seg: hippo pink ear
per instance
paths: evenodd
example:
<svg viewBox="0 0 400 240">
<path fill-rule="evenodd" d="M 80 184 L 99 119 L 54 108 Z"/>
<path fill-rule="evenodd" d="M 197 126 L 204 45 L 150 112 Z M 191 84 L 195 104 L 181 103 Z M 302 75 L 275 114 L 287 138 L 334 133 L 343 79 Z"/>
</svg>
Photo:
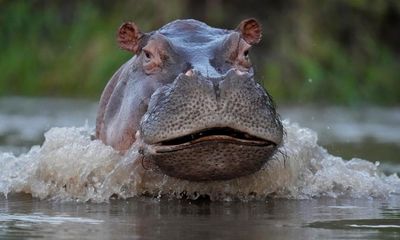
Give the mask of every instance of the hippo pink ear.
<svg viewBox="0 0 400 240">
<path fill-rule="evenodd" d="M 124 22 L 120 27 L 117 36 L 117 38 L 120 48 L 131 52 L 136 53 L 140 50 L 139 47 L 139 43 L 140 39 L 143 35 L 138 28 L 135 23 L 131 22 Z"/>
<path fill-rule="evenodd" d="M 241 33 L 242 38 L 248 43 L 252 45 L 259 43 L 261 39 L 262 33 L 262 28 L 261 26 L 256 19 L 252 18 L 248 19 L 246 19 L 241 22 L 238 26 L 236 30 Z"/>
</svg>

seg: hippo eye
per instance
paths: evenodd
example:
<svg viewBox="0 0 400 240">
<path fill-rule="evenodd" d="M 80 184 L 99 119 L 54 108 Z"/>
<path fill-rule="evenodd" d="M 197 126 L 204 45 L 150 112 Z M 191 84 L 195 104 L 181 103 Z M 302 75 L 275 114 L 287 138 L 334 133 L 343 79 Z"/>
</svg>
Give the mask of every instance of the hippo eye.
<svg viewBox="0 0 400 240">
<path fill-rule="evenodd" d="M 145 61 L 149 61 L 151 57 L 151 53 L 149 51 L 143 50 L 145 59 Z"/>
</svg>

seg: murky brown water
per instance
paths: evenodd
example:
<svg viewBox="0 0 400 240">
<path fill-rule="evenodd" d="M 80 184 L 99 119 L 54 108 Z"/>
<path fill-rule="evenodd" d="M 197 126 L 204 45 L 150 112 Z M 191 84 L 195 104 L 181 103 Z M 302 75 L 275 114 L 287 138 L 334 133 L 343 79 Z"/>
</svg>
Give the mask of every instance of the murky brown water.
<svg viewBox="0 0 400 240">
<path fill-rule="evenodd" d="M 201 198 L 195 201 L 179 200 L 172 197 L 136 197 L 100 203 L 83 202 L 88 190 L 79 188 L 71 190 L 59 191 L 57 184 L 72 176 L 80 176 L 93 168 L 100 172 L 99 161 L 107 163 L 107 159 L 97 158 L 95 153 L 114 154 L 103 147 L 86 140 L 88 133 L 78 129 L 53 129 L 47 136 L 47 143 L 33 150 L 24 157 L 18 157 L 19 153 L 27 152 L 33 144 L 42 144 L 44 140 L 43 133 L 55 126 L 83 126 L 87 120 L 87 126 L 93 126 L 96 103 L 58 99 L 38 99 L 9 98 L 0 100 L 0 174 L 0 190 L 9 194 L 0 196 L 0 239 L 32 239 L 36 238 L 57 239 L 400 239 L 400 195 L 395 185 L 399 183 L 396 177 L 388 178 L 377 175 L 380 171 L 391 174 L 400 172 L 400 161 L 398 154 L 400 147 L 400 109 L 395 108 L 385 109 L 378 108 L 350 109 L 331 107 L 324 108 L 308 107 L 286 107 L 279 110 L 284 118 L 317 131 L 320 144 L 328 148 L 329 152 L 347 159 L 357 156 L 373 162 L 380 161 L 376 165 L 357 160 L 350 163 L 325 153 L 312 141 L 313 133 L 294 126 L 291 134 L 299 140 L 302 132 L 306 135 L 304 145 L 298 144 L 289 146 L 305 148 L 304 152 L 315 151 L 309 156 L 321 156 L 320 162 L 303 162 L 322 169 L 303 177 L 307 185 L 295 184 L 283 185 L 287 192 L 282 191 L 279 199 L 269 197 L 253 201 L 226 201 L 210 201 Z M 143 187 L 159 191 L 171 187 L 202 190 L 211 193 L 223 188 L 231 193 L 245 189 L 246 183 L 255 184 L 257 179 L 244 181 L 233 184 L 220 185 L 210 190 L 210 186 L 193 186 L 163 178 L 162 184 Z M 137 186 L 121 185 L 114 183 L 111 187 L 122 187 L 125 194 L 130 190 L 138 192 Z M 250 190 L 256 190 L 260 194 L 267 188 L 265 183 L 258 186 L 249 186 Z M 79 161 L 69 162 L 80 156 L 88 161 L 93 160 L 86 165 L 79 165 Z M 31 194 L 14 193 L 28 191 L 46 199 L 32 198 Z M 53 182 L 44 180 L 58 172 L 58 178 L 51 178 Z M 20 178 L 25 174 L 33 174 L 31 178 Z M 15 173 L 1 170 L 14 169 Z M 84 170 L 73 172 L 76 167 Z M 86 150 L 94 153 L 84 155 Z M 102 186 L 92 185 L 99 190 Z M 67 159 L 63 155 L 74 156 Z M 27 163 L 32 163 L 33 171 Z M 48 200 L 56 195 L 56 200 Z M 265 180 L 263 173 L 259 176 Z M 390 189 L 391 183 L 395 189 Z"/>
</svg>

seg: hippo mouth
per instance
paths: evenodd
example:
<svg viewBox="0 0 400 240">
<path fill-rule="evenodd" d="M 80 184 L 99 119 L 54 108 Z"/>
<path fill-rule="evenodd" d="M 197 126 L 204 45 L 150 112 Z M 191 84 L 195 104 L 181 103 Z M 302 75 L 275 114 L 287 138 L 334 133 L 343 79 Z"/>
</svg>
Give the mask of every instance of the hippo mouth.
<svg viewBox="0 0 400 240">
<path fill-rule="evenodd" d="M 214 128 L 204 129 L 200 131 L 195 132 L 185 135 L 171 139 L 168 139 L 154 144 L 156 154 L 157 153 L 163 153 L 177 151 L 193 147 L 194 145 L 206 142 L 213 143 L 211 142 L 220 143 L 228 143 L 237 145 L 248 146 L 271 147 L 276 147 L 276 144 L 271 141 L 257 137 L 241 131 L 232 128 L 226 127 L 216 127 Z"/>
<path fill-rule="evenodd" d="M 172 138 L 163 140 L 146 146 L 144 150 L 144 155 L 147 160 L 155 165 L 163 173 L 170 176 L 191 181 L 226 180 L 251 174 L 261 169 L 265 162 L 269 160 L 276 150 L 278 145 L 273 142 L 230 127 L 215 127 L 192 132 L 187 134 Z"/>
</svg>

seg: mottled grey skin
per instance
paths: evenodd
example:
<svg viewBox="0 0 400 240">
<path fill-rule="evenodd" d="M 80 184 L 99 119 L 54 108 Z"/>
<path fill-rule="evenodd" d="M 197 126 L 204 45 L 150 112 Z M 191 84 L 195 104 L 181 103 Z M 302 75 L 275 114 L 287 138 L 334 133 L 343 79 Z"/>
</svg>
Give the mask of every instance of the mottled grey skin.
<svg viewBox="0 0 400 240">
<path fill-rule="evenodd" d="M 226 180 L 254 173 L 259 170 L 274 153 L 282 142 L 283 128 L 270 97 L 255 80 L 252 66 L 248 57 L 248 52 L 251 46 L 259 42 L 261 37 L 261 26 L 253 19 L 243 20 L 236 30 L 227 30 L 212 28 L 201 22 L 193 20 L 178 20 L 168 24 L 157 31 L 144 34 L 132 23 L 126 23 L 120 27 L 118 38 L 121 47 L 137 54 L 118 70 L 106 87 L 101 98 L 96 127 L 96 136 L 105 143 L 122 152 L 128 150 L 134 142 L 140 145 L 140 151 L 144 159 L 166 174 L 175 177 L 194 181 L 207 180 Z"/>
</svg>

